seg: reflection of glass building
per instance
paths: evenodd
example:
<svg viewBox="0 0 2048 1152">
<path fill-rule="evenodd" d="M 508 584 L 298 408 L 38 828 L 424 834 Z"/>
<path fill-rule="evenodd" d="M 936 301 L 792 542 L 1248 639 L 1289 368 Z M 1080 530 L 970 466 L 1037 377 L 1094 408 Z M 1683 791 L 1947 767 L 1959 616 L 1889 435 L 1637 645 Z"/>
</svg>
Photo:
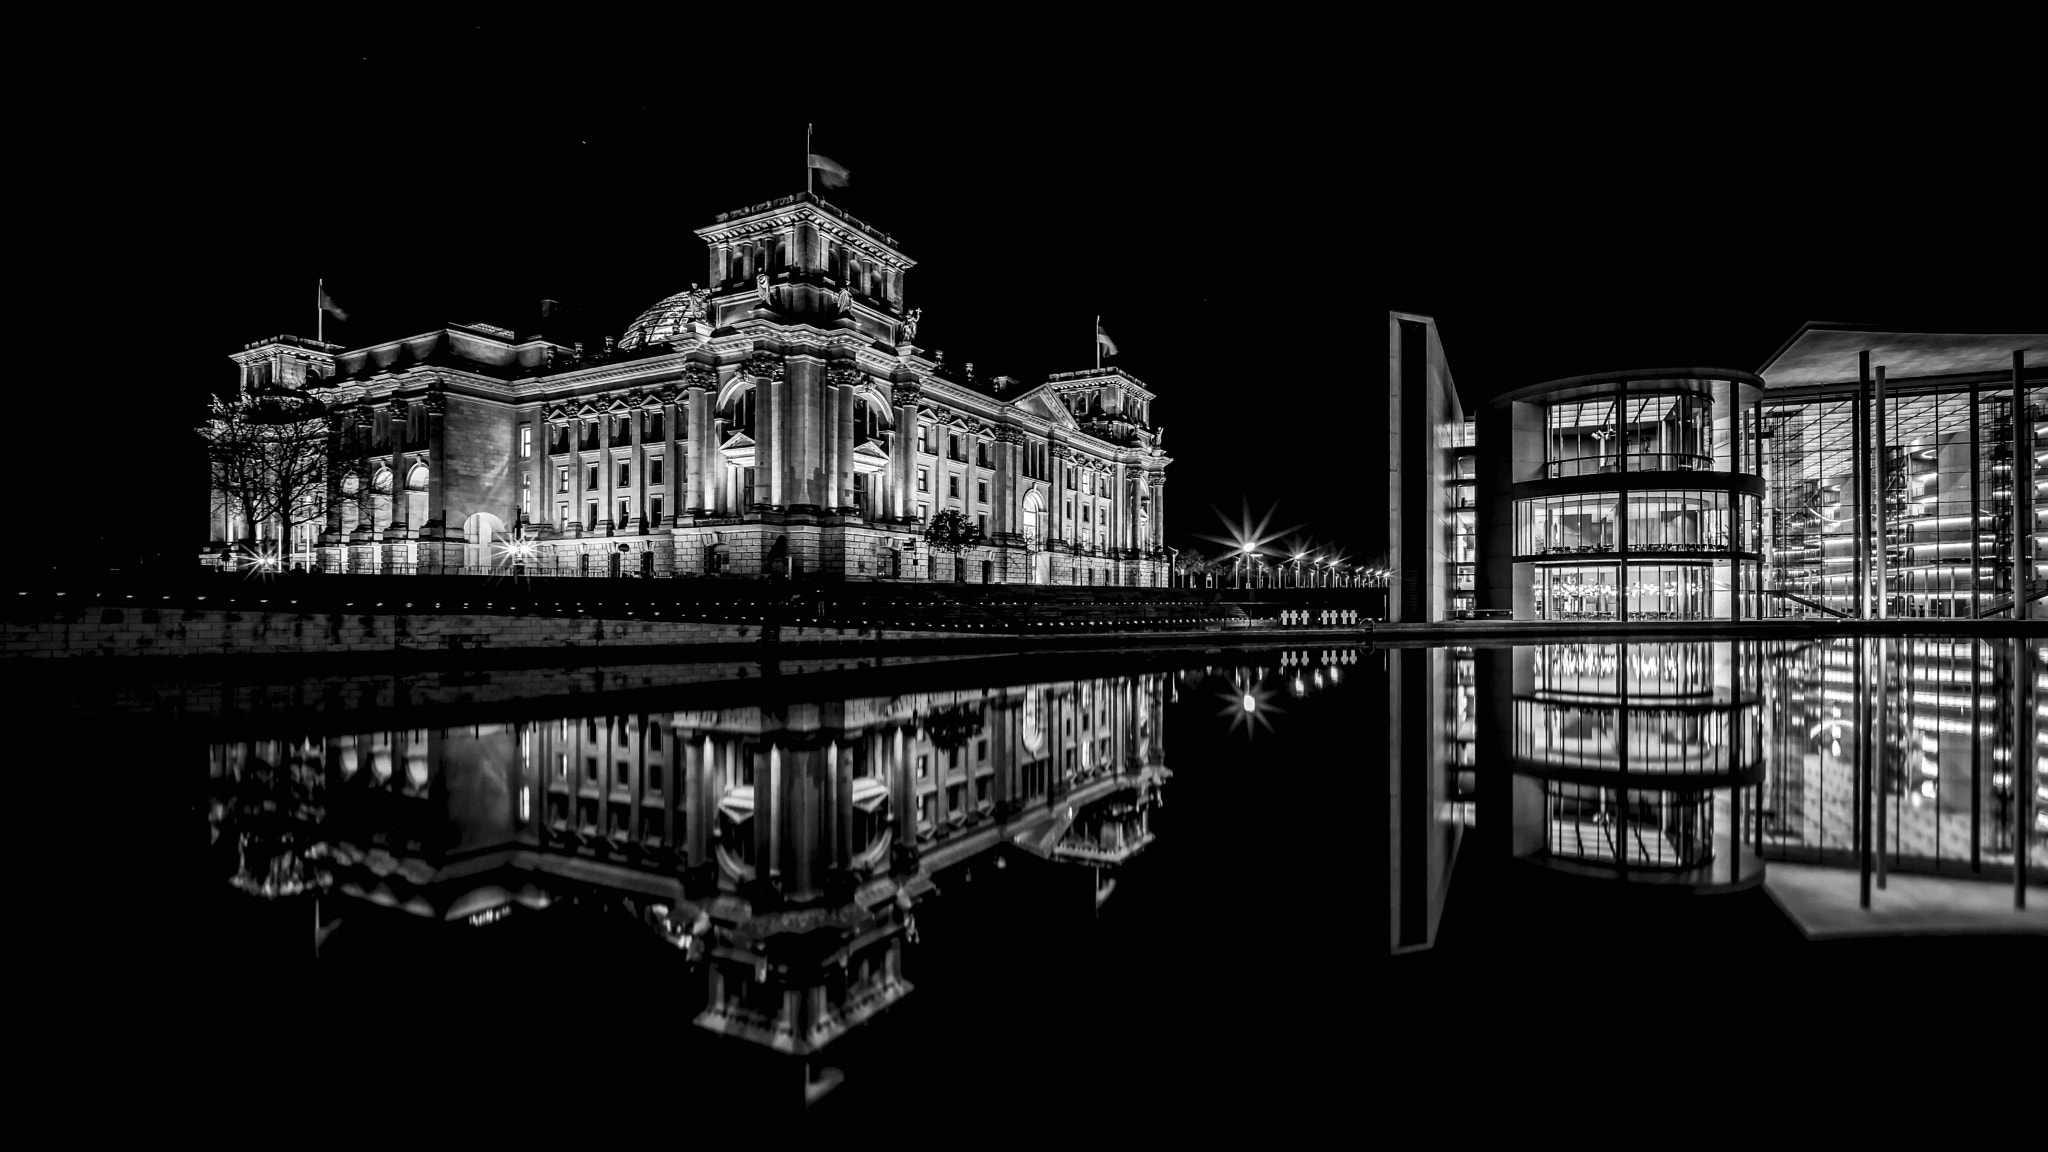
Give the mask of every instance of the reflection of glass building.
<svg viewBox="0 0 2048 1152">
<path fill-rule="evenodd" d="M 2048 753 L 2035 736 L 2031 751 L 2015 746 L 2046 730 L 2048 706 L 2037 689 L 2048 674 L 2048 644 L 2015 640 L 1906 637 L 1865 639 L 1835 638 L 1787 647 L 1767 662 L 1762 687 L 1777 723 L 1770 736 L 1771 768 L 1764 799 L 1764 847 L 1771 859 L 1854 867 L 1867 838 L 1875 867 L 1999 878 L 2012 876 L 2018 826 L 2032 822 L 2027 868 L 2036 875 L 2048 867 Z M 2034 712 L 2033 726 L 2023 725 L 2016 709 Z"/>
<path fill-rule="evenodd" d="M 704 979 L 687 999 L 701 1027 L 784 1052 L 813 1052 L 908 992 L 901 959 L 915 910 L 947 868 L 1044 840 L 1050 867 L 1085 879 L 1140 852 L 1152 837 L 1163 767 L 1164 676 L 1140 675 L 762 707 L 550 719 L 223 745 L 212 748 L 217 853 L 240 887 L 271 896 L 312 889 L 365 901 L 453 931 L 487 930 L 497 920 L 588 895 L 630 906 L 698 966 Z"/>
<path fill-rule="evenodd" d="M 1480 430 L 1487 476 L 1479 482 L 1483 607 L 1511 608 L 1520 619 L 1609 621 L 1733 619 L 1756 616 L 1761 552 L 1760 402 L 1763 380 L 1726 369 L 1679 368 L 1570 378 L 1510 393 L 1486 408 Z"/>
<path fill-rule="evenodd" d="M 1503 798 L 1511 814 L 1508 848 L 1513 855 L 1560 871 L 1703 890 L 1742 888 L 1762 881 L 1763 858 L 1744 842 L 1743 828 L 1754 823 L 1764 770 L 1765 741 L 1755 645 L 1726 643 L 1568 644 L 1481 651 L 1487 681 L 1512 692 L 1479 706 L 1511 713 L 1503 722 L 1479 725 L 1479 767 L 1510 786 Z"/>
</svg>

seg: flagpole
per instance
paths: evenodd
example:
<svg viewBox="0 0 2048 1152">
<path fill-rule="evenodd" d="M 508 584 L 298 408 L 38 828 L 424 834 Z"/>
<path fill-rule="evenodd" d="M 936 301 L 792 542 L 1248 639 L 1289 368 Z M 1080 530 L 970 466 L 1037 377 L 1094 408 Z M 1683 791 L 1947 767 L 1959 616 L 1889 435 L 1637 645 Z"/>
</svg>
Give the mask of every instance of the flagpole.
<svg viewBox="0 0 2048 1152">
<path fill-rule="evenodd" d="M 324 344 L 324 317 L 325 311 L 324 278 L 317 278 L 316 283 L 316 340 Z"/>
<path fill-rule="evenodd" d="M 812 168 L 810 164 L 811 144 L 812 133 L 814 125 L 807 122 L 806 139 L 806 195 L 812 194 L 813 188 Z"/>
<path fill-rule="evenodd" d="M 1099 371 L 1101 367 L 1101 350 L 1102 344 L 1101 339 L 1100 318 L 1099 313 L 1096 318 L 1097 331 L 1095 339 L 1096 359 L 1096 369 Z"/>
</svg>

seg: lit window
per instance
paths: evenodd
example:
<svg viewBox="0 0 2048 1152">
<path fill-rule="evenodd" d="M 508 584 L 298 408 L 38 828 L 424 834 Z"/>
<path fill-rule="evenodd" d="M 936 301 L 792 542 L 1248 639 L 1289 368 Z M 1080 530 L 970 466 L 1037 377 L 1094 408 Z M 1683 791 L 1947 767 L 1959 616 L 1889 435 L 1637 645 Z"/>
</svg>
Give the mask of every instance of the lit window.
<svg viewBox="0 0 2048 1152">
<path fill-rule="evenodd" d="M 522 489 L 522 513 L 530 519 L 533 513 L 533 493 L 531 487 Z"/>
<path fill-rule="evenodd" d="M 928 520 L 929 516 L 929 509 L 927 504 L 918 504 L 918 517 L 920 521 Z"/>
<path fill-rule="evenodd" d="M 569 489 L 569 469 L 565 466 L 558 468 L 558 492 L 567 492 Z"/>
<path fill-rule="evenodd" d="M 532 425 L 522 425 L 520 432 L 520 457 L 529 458 L 532 454 Z"/>
<path fill-rule="evenodd" d="M 557 524 L 566 524 L 569 518 L 568 513 L 569 509 L 569 505 L 565 503 L 558 503 L 557 508 Z"/>
<path fill-rule="evenodd" d="M 924 426 L 920 426 L 918 436 L 918 447 L 919 451 L 927 453 L 931 452 L 930 443 L 930 431 L 928 427 Z"/>
<path fill-rule="evenodd" d="M 917 469 L 917 490 L 921 492 L 929 490 L 928 481 L 928 469 L 921 467 Z"/>
<path fill-rule="evenodd" d="M 623 499 L 618 501 L 618 515 L 615 523 L 622 528 L 626 525 L 629 519 L 629 502 Z"/>
</svg>

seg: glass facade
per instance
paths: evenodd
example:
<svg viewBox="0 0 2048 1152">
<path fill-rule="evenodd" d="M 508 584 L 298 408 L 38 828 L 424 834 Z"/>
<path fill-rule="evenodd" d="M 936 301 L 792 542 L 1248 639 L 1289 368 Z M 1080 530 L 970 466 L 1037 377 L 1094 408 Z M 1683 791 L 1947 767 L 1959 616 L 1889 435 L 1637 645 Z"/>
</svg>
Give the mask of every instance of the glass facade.
<svg viewBox="0 0 2048 1152">
<path fill-rule="evenodd" d="M 1854 385 L 1774 400 L 1765 411 L 1768 546 L 1766 610 L 1780 616 L 1970 617 L 2009 614 L 2013 601 L 2013 552 L 2022 535 L 2033 537 L 2027 595 L 2036 599 L 2048 585 L 2042 471 L 2048 464 L 2048 389 L 2030 386 L 2016 431 L 2010 385 L 1903 390 L 1859 404 Z M 2015 464 L 2031 474 L 2016 485 Z M 1868 467 L 1857 467 L 1867 450 Z"/>
</svg>

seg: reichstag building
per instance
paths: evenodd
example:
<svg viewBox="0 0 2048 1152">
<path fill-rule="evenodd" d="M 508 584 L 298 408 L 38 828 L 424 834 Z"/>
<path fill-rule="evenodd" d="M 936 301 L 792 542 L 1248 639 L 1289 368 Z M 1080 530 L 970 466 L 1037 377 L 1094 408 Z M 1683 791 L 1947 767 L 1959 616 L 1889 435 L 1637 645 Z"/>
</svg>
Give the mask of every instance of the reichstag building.
<svg viewBox="0 0 2048 1152">
<path fill-rule="evenodd" d="M 334 443 L 362 466 L 333 484 L 323 516 L 276 545 L 285 562 L 329 572 L 504 572 L 654 576 L 782 574 L 856 580 L 891 579 L 1158 587 L 1168 583 L 1163 490 L 1166 466 L 1146 385 L 1118 368 L 1062 373 L 1029 388 L 1004 376 L 978 381 L 912 344 L 922 310 L 905 308 L 904 281 L 914 263 L 890 236 L 806 192 L 721 214 L 698 232 L 709 249 L 708 288 L 691 287 L 653 305 L 618 337 L 589 352 L 486 324 L 457 325 L 356 350 L 286 335 L 252 343 L 236 356 L 243 388 L 303 388 L 327 405 Z M 979 534 L 963 553 L 932 555 L 921 527 L 943 510 L 957 510 Z M 246 532 L 216 498 L 210 556 Z"/>
</svg>

